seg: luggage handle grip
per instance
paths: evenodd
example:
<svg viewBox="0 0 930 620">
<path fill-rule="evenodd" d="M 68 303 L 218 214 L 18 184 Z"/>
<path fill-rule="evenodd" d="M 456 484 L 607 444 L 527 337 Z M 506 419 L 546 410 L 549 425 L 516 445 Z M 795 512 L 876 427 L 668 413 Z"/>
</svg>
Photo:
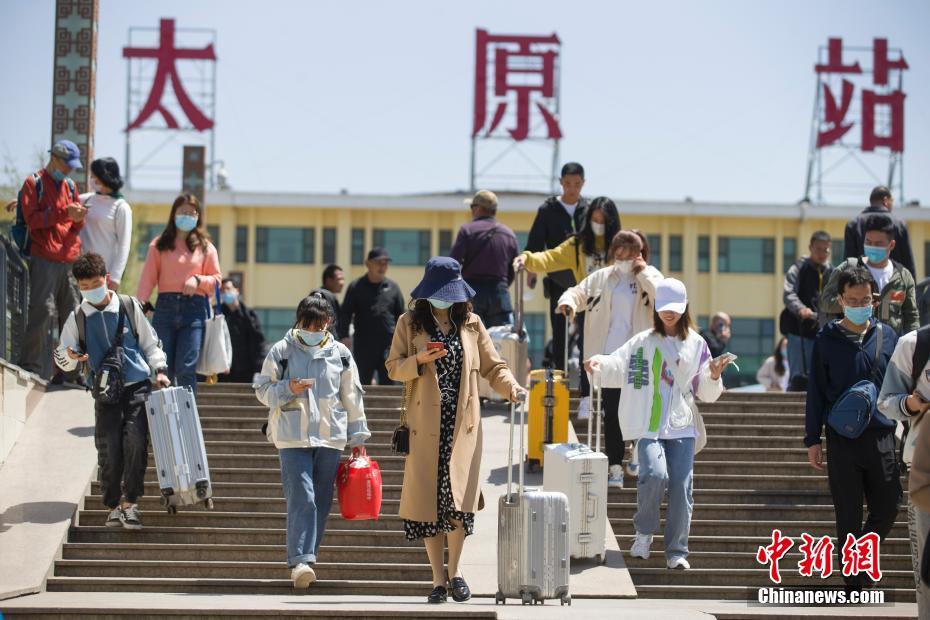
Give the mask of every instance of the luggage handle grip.
<svg viewBox="0 0 930 620">
<path fill-rule="evenodd" d="M 588 435 L 587 444 L 589 448 L 592 447 L 592 417 L 597 416 L 596 439 L 596 443 L 595 452 L 600 452 L 601 448 L 601 416 L 607 414 L 603 412 L 602 392 L 601 379 L 602 379 L 600 370 L 596 370 L 592 375 L 591 385 L 594 393 L 594 406 L 588 417 Z"/>
<path fill-rule="evenodd" d="M 566 385 L 569 385 L 568 376 L 569 344 L 569 336 L 571 317 L 569 313 L 565 313 L 565 325 L 564 348 L 563 358 L 564 364 L 563 368 Z M 580 371 L 584 372 L 583 367 Z"/>
<path fill-rule="evenodd" d="M 587 493 L 587 504 L 588 509 L 586 517 L 588 521 L 593 521 L 597 517 L 598 511 L 598 499 L 596 495 L 592 493 Z"/>
<path fill-rule="evenodd" d="M 510 414 L 510 429 L 508 447 L 508 461 L 507 474 L 508 472 L 506 503 L 511 506 L 516 503 L 513 497 L 513 467 L 514 463 L 513 452 L 513 441 L 517 403 L 511 401 Z M 518 493 L 522 495 L 524 488 L 524 467 L 523 463 L 524 439 L 524 421 L 526 405 L 526 399 L 520 403 L 520 445 L 518 459 L 519 472 L 518 477 L 519 482 Z"/>
</svg>

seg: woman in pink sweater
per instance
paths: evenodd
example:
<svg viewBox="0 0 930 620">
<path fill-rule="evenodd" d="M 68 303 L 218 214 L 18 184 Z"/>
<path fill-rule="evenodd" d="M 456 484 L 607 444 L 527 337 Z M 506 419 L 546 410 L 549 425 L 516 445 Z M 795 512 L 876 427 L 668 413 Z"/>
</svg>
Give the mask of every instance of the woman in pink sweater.
<svg viewBox="0 0 930 620">
<path fill-rule="evenodd" d="M 194 195 L 185 192 L 174 201 L 165 230 L 150 243 L 136 296 L 144 303 L 150 300 L 154 288 L 159 289 L 152 323 L 166 353 L 170 379 L 174 385 L 187 386 L 196 391 L 196 366 L 201 347 L 205 322 L 211 297 L 222 279 L 216 248 L 210 241 L 205 225 L 202 206 Z"/>
</svg>

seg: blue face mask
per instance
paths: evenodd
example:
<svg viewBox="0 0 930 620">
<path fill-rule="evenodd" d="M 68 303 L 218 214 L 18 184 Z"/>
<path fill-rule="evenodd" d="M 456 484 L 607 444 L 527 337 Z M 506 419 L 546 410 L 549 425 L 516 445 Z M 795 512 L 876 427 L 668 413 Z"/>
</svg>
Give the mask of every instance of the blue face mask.
<svg viewBox="0 0 930 620">
<path fill-rule="evenodd" d="M 226 305 L 231 305 L 238 301 L 238 295 L 233 293 L 223 292 L 221 295 L 221 302 Z"/>
<path fill-rule="evenodd" d="M 861 307 L 853 307 L 845 306 L 843 307 L 844 315 L 850 322 L 856 325 L 862 325 L 869 321 L 872 315 L 872 305 Z"/>
<path fill-rule="evenodd" d="M 318 346 L 322 344 L 328 333 L 326 330 L 317 332 L 302 329 L 298 329 L 298 333 L 302 341 L 310 346 Z"/>
<path fill-rule="evenodd" d="M 69 176 L 59 170 L 53 170 L 51 173 L 52 178 L 57 182 L 61 182 L 65 180 Z"/>
<path fill-rule="evenodd" d="M 429 298 L 428 301 L 434 308 L 442 310 L 450 308 L 454 303 L 431 298 Z"/>
<path fill-rule="evenodd" d="M 183 232 L 189 232 L 197 226 L 198 218 L 197 216 L 185 215 L 176 214 L 174 220 L 176 227 Z"/>
<path fill-rule="evenodd" d="M 108 291 L 106 284 L 104 284 L 99 287 L 93 289 L 80 291 L 82 298 L 92 305 L 101 305 L 106 300 Z"/>
<path fill-rule="evenodd" d="M 865 245 L 864 248 L 864 253 L 870 264 L 871 263 L 881 263 L 888 257 L 888 250 L 886 247 Z"/>
</svg>

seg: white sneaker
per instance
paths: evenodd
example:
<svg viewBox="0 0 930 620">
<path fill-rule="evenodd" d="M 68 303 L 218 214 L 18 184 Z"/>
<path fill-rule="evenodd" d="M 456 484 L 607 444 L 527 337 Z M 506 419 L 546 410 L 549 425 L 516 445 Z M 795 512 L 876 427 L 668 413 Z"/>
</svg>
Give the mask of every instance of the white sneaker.
<svg viewBox="0 0 930 620">
<path fill-rule="evenodd" d="M 641 534 L 637 532 L 633 543 L 630 550 L 630 556 L 644 559 L 648 559 L 650 555 L 650 547 L 654 536 Z"/>
<path fill-rule="evenodd" d="M 686 570 L 690 569 L 690 565 L 686 559 L 686 558 L 679 556 L 674 556 L 667 560 L 667 567 L 670 569 L 679 569 Z"/>
<path fill-rule="evenodd" d="M 301 563 L 293 568 L 291 576 L 295 589 L 307 589 L 316 579 L 315 571 L 307 563 Z"/>
<path fill-rule="evenodd" d="M 634 478 L 638 477 L 638 463 L 629 462 L 624 467 L 625 473 L 629 476 Z"/>
<path fill-rule="evenodd" d="M 580 420 L 584 420 L 588 419 L 590 415 L 591 405 L 591 401 L 590 397 L 583 397 L 580 401 L 577 414 L 577 418 Z"/>
<path fill-rule="evenodd" d="M 624 476 L 623 467 L 620 465 L 612 465 L 609 467 L 608 478 L 608 487 L 623 488 Z"/>
</svg>

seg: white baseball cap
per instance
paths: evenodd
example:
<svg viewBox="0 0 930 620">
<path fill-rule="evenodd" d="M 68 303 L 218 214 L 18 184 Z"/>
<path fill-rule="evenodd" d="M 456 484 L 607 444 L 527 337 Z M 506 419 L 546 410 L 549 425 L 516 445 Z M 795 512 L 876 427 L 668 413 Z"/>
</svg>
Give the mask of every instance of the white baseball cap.
<svg viewBox="0 0 930 620">
<path fill-rule="evenodd" d="M 655 301 L 655 307 L 657 312 L 669 311 L 683 314 L 687 308 L 688 302 L 686 287 L 681 281 L 674 278 L 665 278 L 656 286 Z"/>
</svg>

